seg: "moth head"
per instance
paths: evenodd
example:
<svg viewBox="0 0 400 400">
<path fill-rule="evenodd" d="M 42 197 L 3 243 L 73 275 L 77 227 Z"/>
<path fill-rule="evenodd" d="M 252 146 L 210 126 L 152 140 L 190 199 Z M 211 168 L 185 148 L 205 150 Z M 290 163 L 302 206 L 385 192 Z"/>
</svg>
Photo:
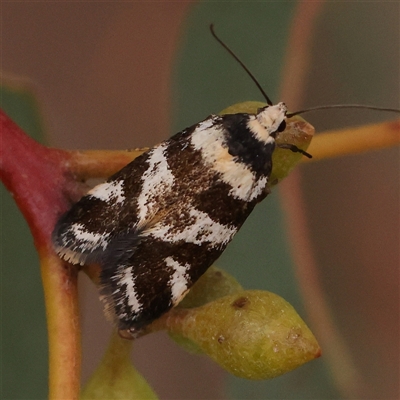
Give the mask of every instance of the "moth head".
<svg viewBox="0 0 400 400">
<path fill-rule="evenodd" d="M 286 116 L 287 108 L 285 104 L 281 102 L 275 105 L 267 106 L 259 109 L 256 115 L 257 120 L 263 128 L 267 131 L 269 135 L 275 138 L 278 132 L 280 132 L 284 130 L 286 126 Z"/>
</svg>

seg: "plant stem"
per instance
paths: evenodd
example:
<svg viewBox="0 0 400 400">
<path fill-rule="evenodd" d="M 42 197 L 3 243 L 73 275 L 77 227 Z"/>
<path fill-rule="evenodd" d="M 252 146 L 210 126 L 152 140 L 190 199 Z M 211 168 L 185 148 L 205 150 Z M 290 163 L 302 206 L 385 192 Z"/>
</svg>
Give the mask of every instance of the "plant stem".
<svg viewBox="0 0 400 400">
<path fill-rule="evenodd" d="M 397 120 L 351 128 L 329 131 L 316 135 L 307 150 L 313 155 L 313 159 L 306 159 L 303 157 L 302 161 L 307 162 L 329 158 L 353 154 L 395 146 L 400 144 L 400 119 Z"/>
<path fill-rule="evenodd" d="M 78 269 L 62 262 L 52 249 L 51 238 L 52 231 L 59 216 L 69 208 L 69 198 L 73 196 L 79 187 L 66 167 L 70 156 L 68 152 L 47 148 L 36 142 L 28 136 L 1 111 L 0 116 L 1 139 L 0 144 L 0 173 L 3 183 L 12 194 L 20 210 L 28 222 L 41 263 L 41 269 L 44 288 L 49 340 L 49 399 L 78 399 L 79 393 L 80 361 L 80 338 L 77 287 L 77 277 Z"/>
<path fill-rule="evenodd" d="M 41 271 L 45 297 L 49 346 L 49 399 L 78 399 L 80 386 L 80 374 L 81 356 L 80 333 L 77 281 L 78 270 L 74 267 L 62 262 L 53 252 L 45 249 L 40 251 Z"/>
</svg>

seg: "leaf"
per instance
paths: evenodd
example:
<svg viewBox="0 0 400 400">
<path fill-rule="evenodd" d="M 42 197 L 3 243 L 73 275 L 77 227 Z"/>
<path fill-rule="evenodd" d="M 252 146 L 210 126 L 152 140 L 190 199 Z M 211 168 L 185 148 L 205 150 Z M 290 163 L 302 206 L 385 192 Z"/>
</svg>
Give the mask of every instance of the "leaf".
<svg viewBox="0 0 400 400">
<path fill-rule="evenodd" d="M 17 207 L 14 200 L 4 187 L 0 188 L 2 218 L 1 222 L 2 240 L 1 252 L 2 268 L 2 283 L 1 287 L 2 303 L 2 376 L 3 380 L 2 395 L 6 398 L 47 398 L 48 350 L 43 292 L 37 253 L 33 245 L 32 237 L 26 222 Z M 43 142 L 44 138 L 44 128 L 39 105 L 36 99 L 33 85 L 25 79 L 14 78 L 10 79 L 3 75 L 0 91 L 1 107 L 8 115 L 32 137 L 37 140 Z"/>
</svg>

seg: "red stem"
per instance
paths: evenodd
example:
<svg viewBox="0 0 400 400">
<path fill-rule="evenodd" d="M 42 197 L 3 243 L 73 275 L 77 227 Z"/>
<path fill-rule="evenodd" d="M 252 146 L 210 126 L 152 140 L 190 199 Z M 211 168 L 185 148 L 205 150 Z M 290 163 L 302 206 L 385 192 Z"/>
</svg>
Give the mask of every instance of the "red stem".
<svg viewBox="0 0 400 400">
<path fill-rule="evenodd" d="M 53 251 L 51 243 L 51 234 L 57 219 L 69 206 L 69 195 L 79 188 L 67 169 L 70 156 L 69 152 L 47 148 L 39 144 L 26 135 L 5 113 L 0 110 L 0 176 L 4 184 L 11 193 L 29 225 L 40 257 L 46 306 L 49 340 L 49 397 L 55 399 L 61 398 L 76 399 L 79 394 L 80 360 L 81 356 L 77 288 L 77 270 L 63 263 Z"/>
<path fill-rule="evenodd" d="M 65 185 L 71 186 L 71 177 L 69 177 L 65 166 L 70 156 L 68 152 L 60 150 L 47 148 L 36 142 L 24 133 L 4 112 L 0 110 L 0 129 L 1 133 L 0 150 L 0 177 L 6 187 L 12 194 L 17 204 L 27 221 L 34 237 L 36 247 L 39 248 L 48 242 L 57 219 L 69 206 L 65 194 Z"/>
</svg>

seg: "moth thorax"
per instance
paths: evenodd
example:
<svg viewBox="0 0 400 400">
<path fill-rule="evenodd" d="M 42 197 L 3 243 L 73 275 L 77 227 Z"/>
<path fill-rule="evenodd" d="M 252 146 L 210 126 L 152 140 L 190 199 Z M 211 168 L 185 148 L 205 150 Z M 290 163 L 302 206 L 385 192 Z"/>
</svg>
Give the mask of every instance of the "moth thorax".
<svg viewBox="0 0 400 400">
<path fill-rule="evenodd" d="M 287 106 L 282 102 L 272 106 L 268 106 L 259 110 L 256 117 L 259 123 L 267 130 L 269 134 L 276 132 L 281 124 L 286 118 Z"/>
</svg>

